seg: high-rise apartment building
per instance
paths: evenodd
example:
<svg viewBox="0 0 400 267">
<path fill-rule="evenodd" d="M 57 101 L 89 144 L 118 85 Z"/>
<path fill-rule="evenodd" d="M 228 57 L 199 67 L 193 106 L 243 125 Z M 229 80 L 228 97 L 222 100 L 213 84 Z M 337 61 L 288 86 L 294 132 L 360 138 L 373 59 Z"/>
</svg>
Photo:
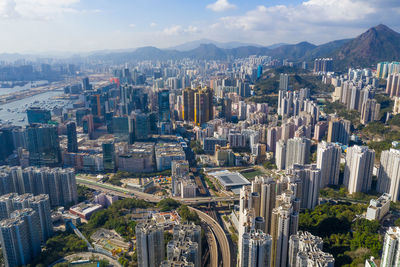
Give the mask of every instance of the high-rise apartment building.
<svg viewBox="0 0 400 267">
<path fill-rule="evenodd" d="M 76 123 L 74 122 L 70 122 L 66 124 L 67 128 L 67 151 L 75 153 L 78 152 L 77 134 L 76 129 Z"/>
<path fill-rule="evenodd" d="M 271 262 L 271 246 L 272 240 L 270 235 L 266 234 L 260 230 L 253 230 L 248 233 L 244 233 L 242 239 L 241 253 L 242 257 L 240 267 L 270 267 L 271 265 L 270 260 Z"/>
<path fill-rule="evenodd" d="M 287 172 L 294 175 L 301 181 L 301 188 L 297 187 L 296 191 L 297 189 L 302 191 L 295 194 L 300 197 L 301 208 L 306 209 L 314 209 L 316 205 L 318 205 L 321 177 L 321 170 L 317 168 L 317 164 L 310 164 L 304 165 L 298 164 L 294 164 L 290 170 Z"/>
<path fill-rule="evenodd" d="M 5 219 L 0 222 L 0 239 L 6 267 L 10 267 L 28 265 L 34 258 L 40 254 L 40 236 L 36 234 L 39 232 L 40 227 L 38 215 L 33 209 L 28 208 L 13 212 L 10 219 Z"/>
<path fill-rule="evenodd" d="M 77 189 L 74 170 L 73 169 L 49 168 L 39 168 L 31 167 L 23 169 L 20 167 L 2 167 L 0 170 L 0 178 L 2 178 L 0 182 L 0 193 L 1 195 L 15 192 L 20 194 L 31 193 L 35 195 L 44 194 L 48 194 L 52 206 L 65 206 L 69 204 L 76 204 L 78 199 L 77 193 Z"/>
<path fill-rule="evenodd" d="M 310 151 L 311 143 L 310 139 L 305 138 L 301 137 L 295 137 L 293 138 L 288 140 L 287 145 L 286 152 L 285 169 L 289 169 L 290 168 L 295 164 L 305 164 L 309 163 L 310 159 Z"/>
<path fill-rule="evenodd" d="M 391 150 L 386 150 L 381 153 L 380 162 L 380 166 L 378 176 L 377 191 L 381 193 L 389 193 L 392 201 L 396 202 L 400 200 L 400 149 L 389 149 Z"/>
<path fill-rule="evenodd" d="M 341 155 L 341 147 L 338 145 L 332 143 L 328 143 L 324 141 L 318 144 L 317 155 L 317 168 L 321 170 L 321 180 L 320 187 L 323 188 L 330 184 L 335 185 L 339 184 L 340 161 Z"/>
<path fill-rule="evenodd" d="M 208 88 L 204 88 L 202 89 L 198 89 L 194 94 L 194 121 L 196 125 L 201 125 L 206 122 L 213 119 L 213 94 L 212 89 Z"/>
<path fill-rule="evenodd" d="M 344 173 L 344 184 L 347 188 L 349 193 L 352 194 L 356 192 L 362 192 L 367 193 L 371 189 L 372 175 L 373 168 L 375 157 L 375 151 L 370 149 L 365 146 L 353 146 L 348 148 L 347 147 L 346 159 L 346 163 Z"/>
<path fill-rule="evenodd" d="M 391 97 L 400 97 L 400 73 L 396 73 L 394 74 L 390 74 L 387 79 L 386 92 Z"/>
<path fill-rule="evenodd" d="M 29 156 L 29 164 L 36 166 L 51 166 L 49 167 L 58 166 L 61 162 L 61 155 L 57 127 L 53 125 L 39 124 L 33 124 L 26 127 L 26 133 L 28 146 Z"/>
<path fill-rule="evenodd" d="M 336 142 L 340 143 L 344 145 L 348 145 L 350 133 L 351 122 L 347 120 L 345 120 L 334 118 L 329 121 L 328 131 L 327 140 L 329 142 L 336 143 Z"/>
<path fill-rule="evenodd" d="M 136 227 L 136 249 L 138 257 L 138 267 L 148 267 L 159 266 L 165 257 L 164 238 L 164 231 L 163 226 L 159 226 L 152 222 L 145 223 L 139 223 Z"/>
<path fill-rule="evenodd" d="M 374 99 L 368 99 L 367 101 L 362 104 L 361 113 L 361 117 L 360 121 L 362 124 L 366 124 L 374 121 L 379 120 L 380 106 L 380 104 Z"/>
<path fill-rule="evenodd" d="M 335 261 L 332 255 L 328 253 L 324 253 L 322 250 L 323 246 L 323 242 L 322 238 L 313 235 L 308 232 L 299 231 L 295 234 L 290 236 L 289 245 L 289 252 L 288 267 L 304 267 L 315 266 L 334 267 L 334 263 Z"/>
<path fill-rule="evenodd" d="M 189 88 L 188 88 L 182 91 L 183 98 L 183 120 L 186 121 L 194 121 L 194 95 L 195 91 L 193 89 Z"/>
<path fill-rule="evenodd" d="M 382 251 L 381 264 L 380 266 L 383 267 L 399 266 L 400 264 L 400 259 L 398 255 L 399 255 L 400 251 L 400 228 L 398 227 L 389 227 L 385 234 L 384 243 Z"/>
<path fill-rule="evenodd" d="M 281 73 L 280 75 L 279 86 L 279 90 L 288 90 L 289 86 L 289 76 L 290 75 L 286 74 Z"/>
<path fill-rule="evenodd" d="M 314 62 L 314 73 L 323 73 L 332 72 L 333 70 L 333 59 L 331 58 L 316 58 Z"/>
<path fill-rule="evenodd" d="M 275 163 L 277 167 L 278 170 L 284 170 L 286 166 L 285 164 L 286 162 L 286 145 L 284 141 L 283 140 L 279 140 L 276 144 L 275 153 Z"/>
</svg>

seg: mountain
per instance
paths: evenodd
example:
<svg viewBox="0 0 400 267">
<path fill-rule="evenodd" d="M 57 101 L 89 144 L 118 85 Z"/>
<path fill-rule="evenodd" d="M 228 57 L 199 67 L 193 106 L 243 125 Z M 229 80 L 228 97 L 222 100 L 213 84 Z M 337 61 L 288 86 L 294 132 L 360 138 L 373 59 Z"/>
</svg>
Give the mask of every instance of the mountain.
<svg viewBox="0 0 400 267">
<path fill-rule="evenodd" d="M 307 52 L 311 51 L 317 47 L 316 45 L 306 42 L 301 42 L 297 44 L 287 45 L 280 46 L 276 48 L 269 51 L 269 55 L 274 58 L 283 59 L 296 60 L 304 56 Z"/>
<path fill-rule="evenodd" d="M 339 69 L 347 68 L 349 66 L 368 66 L 373 65 L 380 61 L 392 60 L 396 60 L 400 59 L 400 34 L 383 25 L 379 25 L 370 29 L 364 33 L 353 39 L 348 39 L 338 40 L 319 45 L 315 45 L 308 42 L 301 42 L 297 44 L 278 44 L 267 47 L 262 47 L 255 45 L 244 45 L 240 43 L 226 43 L 235 46 L 240 44 L 241 46 L 228 48 L 228 45 L 224 49 L 221 44 L 209 43 L 213 41 L 205 39 L 181 45 L 172 49 L 161 49 L 154 47 L 147 47 L 139 48 L 133 51 L 124 51 L 112 52 L 104 54 L 99 53 L 88 56 L 92 59 L 104 60 L 116 63 L 125 63 L 130 61 L 145 60 L 160 60 L 188 58 L 202 60 L 226 60 L 232 58 L 241 58 L 253 55 L 264 56 L 262 55 L 270 56 L 277 59 L 288 59 L 295 62 L 308 61 L 312 61 L 316 58 L 321 57 L 331 57 L 335 59 L 335 66 Z M 206 44 L 201 42 L 210 42 Z"/>
<path fill-rule="evenodd" d="M 165 49 L 168 50 L 187 51 L 195 49 L 204 44 L 212 44 L 220 48 L 226 49 L 230 49 L 245 46 L 249 46 L 262 47 L 261 45 L 248 43 L 236 42 L 219 42 L 208 39 L 199 39 L 201 40 L 197 40 L 188 42 L 175 46 Z"/>
<path fill-rule="evenodd" d="M 355 66 L 353 67 L 374 65 L 380 61 L 385 61 L 400 60 L 400 33 L 397 32 L 384 25 L 380 24 L 380 25 L 373 27 L 345 44 L 334 52 L 332 56 L 340 65 L 347 66 Z"/>
</svg>

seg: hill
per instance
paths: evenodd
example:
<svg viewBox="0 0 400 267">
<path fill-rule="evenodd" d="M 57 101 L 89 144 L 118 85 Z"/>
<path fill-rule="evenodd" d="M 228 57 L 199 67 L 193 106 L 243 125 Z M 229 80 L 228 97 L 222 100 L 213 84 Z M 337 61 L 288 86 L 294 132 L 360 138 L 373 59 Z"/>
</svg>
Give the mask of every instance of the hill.
<svg viewBox="0 0 400 267">
<path fill-rule="evenodd" d="M 374 65 L 380 61 L 400 60 L 400 34 L 397 32 L 384 25 L 381 24 L 371 28 L 354 39 L 346 43 L 341 47 L 336 50 L 333 54 L 333 58 L 338 61 L 338 64 L 356 67 L 361 66 L 367 66 Z"/>
</svg>

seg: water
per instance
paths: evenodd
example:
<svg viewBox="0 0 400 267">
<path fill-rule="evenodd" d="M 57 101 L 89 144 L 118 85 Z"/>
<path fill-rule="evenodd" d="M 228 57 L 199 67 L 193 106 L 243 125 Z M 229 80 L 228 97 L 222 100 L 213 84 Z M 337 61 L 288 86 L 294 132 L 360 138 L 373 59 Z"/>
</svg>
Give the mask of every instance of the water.
<svg viewBox="0 0 400 267">
<path fill-rule="evenodd" d="M 59 96 L 63 94 L 63 91 L 50 91 L 30 97 L 16 101 L 1 105 L 0 106 L 0 118 L 3 122 L 8 121 L 14 125 L 23 126 L 28 124 L 27 119 L 26 113 L 26 109 L 31 106 L 40 107 L 51 110 L 56 106 L 60 107 L 64 107 L 69 106 L 72 102 L 68 100 L 63 100 L 53 99 L 53 97 Z"/>
<path fill-rule="evenodd" d="M 49 84 L 48 83 L 48 81 L 34 81 L 32 82 L 28 82 L 26 85 L 22 86 L 17 86 L 10 88 L 0 88 L 0 95 L 4 95 L 7 94 L 24 90 L 31 89 L 29 88 L 45 85 Z"/>
</svg>

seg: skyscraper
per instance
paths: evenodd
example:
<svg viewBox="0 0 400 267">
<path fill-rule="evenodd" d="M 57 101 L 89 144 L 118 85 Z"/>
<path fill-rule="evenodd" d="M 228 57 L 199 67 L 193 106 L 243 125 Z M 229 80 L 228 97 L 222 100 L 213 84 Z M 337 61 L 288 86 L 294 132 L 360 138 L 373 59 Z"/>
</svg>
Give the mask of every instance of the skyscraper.
<svg viewBox="0 0 400 267">
<path fill-rule="evenodd" d="M 61 155 L 58 136 L 57 127 L 53 125 L 39 124 L 32 124 L 26 128 L 27 139 L 29 155 L 29 161 L 30 165 L 39 166 L 58 166 L 61 162 Z"/>
<path fill-rule="evenodd" d="M 344 145 L 348 145 L 350 132 L 351 122 L 347 120 L 343 120 L 334 118 L 334 119 L 330 120 L 329 123 L 328 130 L 327 141 L 333 143 L 338 142 Z"/>
<path fill-rule="evenodd" d="M 327 186 L 328 184 L 337 185 L 339 184 L 340 161 L 341 155 L 341 147 L 337 145 L 323 141 L 318 144 L 317 155 L 317 168 L 321 170 L 321 180 L 320 187 L 322 188 Z"/>
<path fill-rule="evenodd" d="M 82 86 L 84 91 L 92 90 L 92 86 L 89 81 L 89 79 L 90 78 L 86 77 L 82 79 Z"/>
<path fill-rule="evenodd" d="M 361 117 L 360 121 L 362 124 L 366 124 L 374 121 L 379 120 L 380 104 L 374 99 L 368 99 L 367 101 L 362 104 L 361 113 Z"/>
<path fill-rule="evenodd" d="M 299 137 L 295 137 L 293 138 L 288 140 L 287 145 L 286 151 L 286 155 L 285 168 L 287 169 L 291 168 L 294 164 L 305 164 L 309 163 L 310 159 L 310 151 L 311 143 L 310 139 Z"/>
<path fill-rule="evenodd" d="M 288 172 L 298 177 L 301 181 L 301 188 L 297 187 L 296 191 L 297 190 L 302 191 L 295 194 L 299 197 L 301 201 L 301 208 L 306 209 L 314 209 L 318 202 L 320 189 L 321 173 L 320 169 L 318 169 L 316 164 L 308 164 L 306 165 L 294 164 Z"/>
<path fill-rule="evenodd" d="M 370 190 L 371 186 L 372 178 L 372 174 L 375 156 L 375 151 L 370 149 L 365 146 L 352 146 L 347 149 L 346 158 L 346 163 L 344 173 L 344 184 L 347 188 L 350 194 L 357 192 L 362 192 L 366 193 Z"/>
<path fill-rule="evenodd" d="M 279 90 L 283 90 L 286 91 L 288 90 L 289 82 L 289 76 L 290 75 L 286 74 L 281 73 L 280 76 L 279 86 Z"/>
<path fill-rule="evenodd" d="M 271 265 L 270 260 L 271 262 L 271 242 L 272 244 L 271 236 L 267 234 L 260 230 L 253 230 L 248 233 L 244 233 L 242 238 L 243 240 L 241 248 L 242 252 L 241 251 L 242 258 L 240 266 L 243 267 L 270 267 Z"/>
<path fill-rule="evenodd" d="M 195 124 L 199 126 L 213 119 L 213 94 L 212 89 L 208 88 L 202 88 L 204 89 L 199 89 L 195 92 L 194 97 L 194 120 Z"/>
<path fill-rule="evenodd" d="M 0 238 L 6 267 L 11 267 L 25 265 L 29 264 L 40 252 L 40 240 L 37 234 L 39 230 L 38 217 L 37 213 L 31 209 L 22 209 L 24 210 L 13 212 L 12 218 L 3 220 L 0 223 Z"/>
<path fill-rule="evenodd" d="M 182 92 L 183 96 L 183 120 L 186 121 L 194 121 L 194 113 L 195 115 L 194 108 L 194 95 L 195 91 L 194 90 L 190 88 L 187 88 Z"/>
<path fill-rule="evenodd" d="M 382 251 L 381 264 L 382 267 L 396 266 L 400 266 L 400 259 L 398 255 L 399 255 L 400 251 L 400 228 L 398 227 L 389 227 L 385 234 L 384 243 Z"/>
<path fill-rule="evenodd" d="M 158 118 L 159 122 L 169 122 L 170 120 L 170 110 L 169 91 L 167 90 L 161 90 L 157 92 L 158 99 Z"/>
<path fill-rule="evenodd" d="M 137 224 L 136 229 L 136 249 L 138 257 L 138 267 L 151 267 L 160 265 L 165 256 L 164 241 L 164 232 L 162 226 L 158 226 L 152 222 L 142 223 Z"/>
<path fill-rule="evenodd" d="M 67 145 L 67 151 L 70 152 L 74 152 L 74 153 L 78 152 L 77 134 L 76 130 L 76 126 L 75 122 L 70 121 L 72 122 L 67 123 Z"/>
<path fill-rule="evenodd" d="M 131 113 L 131 117 L 133 120 L 133 122 L 134 140 L 145 140 L 149 138 L 150 132 L 150 118 L 149 114 L 142 113 L 140 110 L 136 110 Z"/>
<path fill-rule="evenodd" d="M 115 170 L 115 150 L 114 143 L 103 143 L 102 145 L 103 161 L 104 171 L 107 172 L 114 172 Z"/>
<path fill-rule="evenodd" d="M 381 153 L 380 162 L 380 166 L 378 176 L 377 191 L 381 193 L 390 193 L 392 201 L 396 202 L 400 200 L 400 149 L 389 149 L 391 150 L 386 150 Z"/>
<path fill-rule="evenodd" d="M 27 109 L 27 114 L 28 122 L 29 124 L 38 123 L 48 123 L 51 119 L 51 112 L 48 110 L 42 109 L 38 107 L 32 107 Z"/>
<path fill-rule="evenodd" d="M 279 140 L 276 144 L 275 161 L 276 165 L 278 170 L 284 170 L 286 166 L 285 164 L 286 162 L 286 145 L 284 141 L 283 140 Z"/>
</svg>

